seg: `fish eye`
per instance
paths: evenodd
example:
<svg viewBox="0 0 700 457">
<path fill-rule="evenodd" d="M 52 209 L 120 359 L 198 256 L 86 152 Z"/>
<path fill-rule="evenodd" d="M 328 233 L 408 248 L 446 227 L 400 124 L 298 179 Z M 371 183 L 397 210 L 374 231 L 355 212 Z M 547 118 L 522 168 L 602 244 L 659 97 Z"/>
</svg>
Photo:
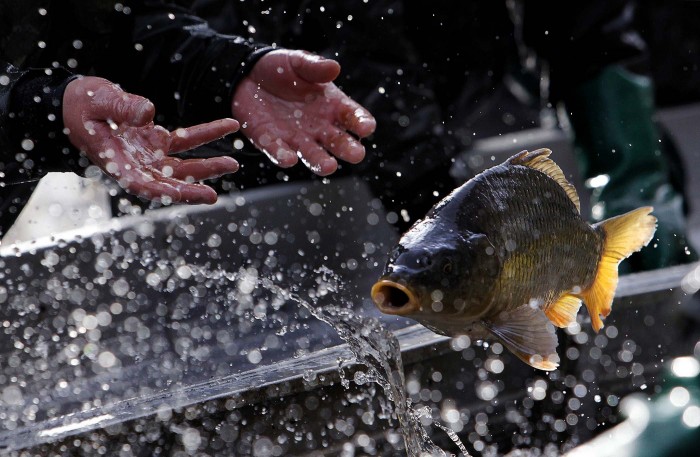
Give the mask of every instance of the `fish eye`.
<svg viewBox="0 0 700 457">
<path fill-rule="evenodd" d="M 451 260 L 446 260 L 444 263 L 442 268 L 444 273 L 448 274 L 452 272 L 453 268 L 453 264 Z"/>
</svg>

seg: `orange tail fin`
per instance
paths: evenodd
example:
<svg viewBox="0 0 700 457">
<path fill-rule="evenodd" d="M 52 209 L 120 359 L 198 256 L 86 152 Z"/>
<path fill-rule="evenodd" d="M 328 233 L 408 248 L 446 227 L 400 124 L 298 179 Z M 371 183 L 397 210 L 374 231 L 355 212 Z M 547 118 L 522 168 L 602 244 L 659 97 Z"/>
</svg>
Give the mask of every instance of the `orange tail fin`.
<svg viewBox="0 0 700 457">
<path fill-rule="evenodd" d="M 603 229 L 605 236 L 603 250 L 594 282 L 590 287 L 581 293 L 584 302 L 590 314 L 593 329 L 597 332 L 604 326 L 601 318 L 609 315 L 618 281 L 618 266 L 620 262 L 649 243 L 655 232 L 657 219 L 649 213 L 653 212 L 653 207 L 642 207 L 625 214 L 608 219 L 597 224 Z"/>
</svg>

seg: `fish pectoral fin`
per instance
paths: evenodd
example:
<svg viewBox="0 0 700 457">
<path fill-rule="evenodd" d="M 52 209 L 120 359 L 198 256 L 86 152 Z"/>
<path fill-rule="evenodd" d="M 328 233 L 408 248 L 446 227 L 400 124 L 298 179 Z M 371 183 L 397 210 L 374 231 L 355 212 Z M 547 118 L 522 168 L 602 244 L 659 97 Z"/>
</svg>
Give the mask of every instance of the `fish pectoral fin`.
<svg viewBox="0 0 700 457">
<path fill-rule="evenodd" d="M 563 188 L 567 195 L 574 204 L 580 214 L 580 204 L 579 197 L 575 188 L 566 178 L 560 167 L 552 160 L 547 157 L 551 154 L 551 150 L 544 148 L 529 152 L 525 150 L 515 155 L 508 160 L 508 163 L 515 165 L 523 165 L 539 171 L 545 174 L 555 181 Z"/>
<path fill-rule="evenodd" d="M 581 298 L 580 298 L 568 293 L 564 293 L 558 300 L 547 307 L 544 311 L 548 319 L 556 326 L 561 328 L 565 328 L 572 323 L 576 322 L 576 316 L 582 304 Z"/>
<path fill-rule="evenodd" d="M 581 295 L 590 315 L 593 329 L 597 332 L 603 327 L 601 316 L 605 317 L 609 315 L 618 281 L 618 266 L 620 262 L 649 243 L 655 232 L 657 219 L 651 215 L 652 207 L 642 207 L 622 215 L 605 220 L 595 225 L 602 228 L 605 234 L 603 250 L 599 261 L 595 278 L 591 286 L 584 290 Z"/>
<path fill-rule="evenodd" d="M 558 344 L 555 329 L 543 311 L 539 307 L 526 304 L 510 312 L 502 313 L 494 319 L 483 322 L 484 326 L 512 352 L 526 363 L 535 368 L 548 371 L 555 370 L 558 366 L 559 358 L 555 350 Z"/>
</svg>

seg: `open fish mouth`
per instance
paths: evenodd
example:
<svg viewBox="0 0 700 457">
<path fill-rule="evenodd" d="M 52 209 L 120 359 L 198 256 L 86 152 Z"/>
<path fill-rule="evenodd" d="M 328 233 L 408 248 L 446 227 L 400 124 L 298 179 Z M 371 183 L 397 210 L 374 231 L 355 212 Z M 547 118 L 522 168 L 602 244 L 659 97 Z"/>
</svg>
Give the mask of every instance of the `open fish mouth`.
<svg viewBox="0 0 700 457">
<path fill-rule="evenodd" d="M 372 299 L 382 313 L 394 315 L 407 315 L 415 313 L 419 310 L 420 306 L 418 299 L 414 292 L 409 288 L 404 285 L 394 281 L 386 279 L 382 279 L 373 285 L 371 292 Z"/>
</svg>

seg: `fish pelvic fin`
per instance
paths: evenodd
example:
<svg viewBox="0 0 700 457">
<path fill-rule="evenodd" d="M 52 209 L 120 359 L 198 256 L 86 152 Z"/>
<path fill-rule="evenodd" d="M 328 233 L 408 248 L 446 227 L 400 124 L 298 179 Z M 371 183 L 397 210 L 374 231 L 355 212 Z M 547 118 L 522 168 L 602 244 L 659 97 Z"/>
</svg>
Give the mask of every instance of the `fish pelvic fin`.
<svg viewBox="0 0 700 457">
<path fill-rule="evenodd" d="M 539 306 L 533 306 L 525 304 L 512 311 L 501 313 L 493 319 L 483 321 L 485 328 L 506 346 L 510 351 L 527 364 L 535 368 L 547 371 L 555 370 L 558 366 L 559 358 L 556 352 L 558 343 L 555 329 Z"/>
<path fill-rule="evenodd" d="M 576 322 L 576 316 L 582 304 L 581 298 L 565 292 L 557 301 L 548 306 L 544 310 L 545 314 L 550 321 L 556 326 L 560 328 L 567 328 L 571 323 Z"/>
<path fill-rule="evenodd" d="M 548 149 L 544 148 L 529 152 L 525 150 L 511 157 L 507 162 L 513 165 L 523 165 L 539 171 L 545 174 L 559 184 L 564 190 L 569 198 L 574 204 L 580 215 L 580 204 L 579 197 L 575 188 L 566 178 L 560 167 L 552 160 L 548 158 L 552 151 Z"/>
<path fill-rule="evenodd" d="M 593 329 L 597 332 L 604 326 L 601 317 L 607 317 L 610 313 L 614 296 L 618 281 L 618 267 L 621 261 L 640 250 L 650 242 L 655 232 L 657 219 L 650 214 L 654 209 L 649 206 L 639 208 L 628 213 L 605 220 L 595 225 L 604 231 L 604 244 L 602 253 L 599 261 L 595 278 L 591 286 L 582 292 L 581 295 L 590 315 Z"/>
</svg>

